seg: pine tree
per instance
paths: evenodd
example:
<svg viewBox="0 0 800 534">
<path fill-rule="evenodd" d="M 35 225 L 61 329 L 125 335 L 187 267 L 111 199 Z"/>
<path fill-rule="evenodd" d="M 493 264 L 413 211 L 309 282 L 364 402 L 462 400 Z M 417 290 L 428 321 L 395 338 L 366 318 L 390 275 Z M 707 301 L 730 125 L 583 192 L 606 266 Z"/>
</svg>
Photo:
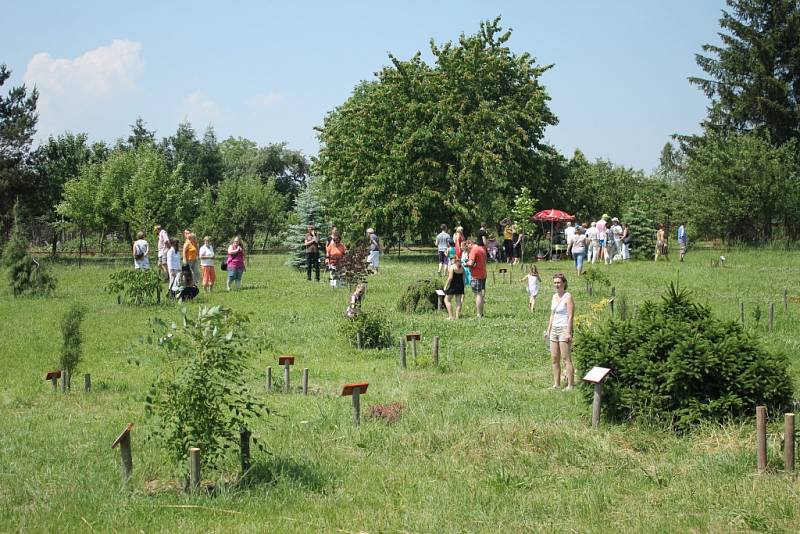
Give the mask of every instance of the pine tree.
<svg viewBox="0 0 800 534">
<path fill-rule="evenodd" d="M 34 295 L 47 295 L 55 289 L 55 280 L 44 265 L 36 261 L 28 252 L 28 247 L 19 223 L 18 204 L 14 208 L 14 223 L 11 237 L 4 250 L 2 262 L 8 276 L 10 287 L 15 297 L 28 293 Z"/>
<path fill-rule="evenodd" d="M 313 225 L 320 236 L 326 236 L 330 226 L 323 221 L 323 208 L 320 193 L 316 184 L 313 180 L 300 193 L 296 198 L 294 214 L 298 223 L 289 225 L 287 238 L 284 245 L 290 248 L 292 252 L 286 262 L 287 266 L 298 268 L 305 266 L 305 248 L 303 244 L 308 225 Z M 325 252 L 320 250 L 321 256 Z"/>
<path fill-rule="evenodd" d="M 635 199 L 629 206 L 623 215 L 623 221 L 628 224 L 631 238 L 630 249 L 632 258 L 639 259 L 652 259 L 655 249 L 655 240 L 656 226 L 654 222 L 648 217 L 646 211 L 642 208 L 640 199 Z"/>
</svg>

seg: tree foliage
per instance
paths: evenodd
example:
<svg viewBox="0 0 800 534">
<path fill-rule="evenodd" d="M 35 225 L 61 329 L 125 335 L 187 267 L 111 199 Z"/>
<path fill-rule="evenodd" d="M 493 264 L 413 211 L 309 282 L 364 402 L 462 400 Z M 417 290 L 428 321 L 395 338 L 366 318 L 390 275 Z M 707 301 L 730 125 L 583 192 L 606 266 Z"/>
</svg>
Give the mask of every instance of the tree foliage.
<svg viewBox="0 0 800 534">
<path fill-rule="evenodd" d="M 690 82 L 700 87 L 712 101 L 705 126 L 712 132 L 736 132 L 753 130 L 766 134 L 779 145 L 792 139 L 800 140 L 800 4 L 795 0 L 727 0 L 730 11 L 724 11 L 719 22 L 722 30 L 719 34 L 722 45 L 704 45 L 703 50 L 707 55 L 696 54 L 696 62 L 707 74 L 708 78 L 691 77 Z"/>
<path fill-rule="evenodd" d="M 324 214 L 322 200 L 319 190 L 319 180 L 310 180 L 304 189 L 300 192 L 295 201 L 294 214 L 297 222 L 289 225 L 286 240 L 283 244 L 292 250 L 286 262 L 288 266 L 299 268 L 305 266 L 305 248 L 303 244 L 308 225 L 313 225 L 320 236 L 325 236 L 330 229 L 324 221 Z"/>
<path fill-rule="evenodd" d="M 605 382 L 603 394 L 604 413 L 612 419 L 646 418 L 668 423 L 678 430 L 687 430 L 704 420 L 719 421 L 752 415 L 757 405 L 764 405 L 778 413 L 790 404 L 793 388 L 785 357 L 770 353 L 739 324 L 714 317 L 708 308 L 695 302 L 687 291 L 671 286 L 660 302 L 646 302 L 632 320 L 604 322 L 592 330 L 582 329 L 575 347 L 576 364 L 583 370 L 598 366 L 611 368 L 611 378 Z M 586 387 L 586 398 L 591 400 L 592 392 Z"/>
<path fill-rule="evenodd" d="M 59 363 L 59 369 L 68 371 L 70 377 L 74 376 L 82 357 L 82 343 L 81 326 L 86 314 L 86 309 L 79 304 L 72 304 L 62 318 L 60 326 L 62 335 L 62 345 Z"/>
<path fill-rule="evenodd" d="M 31 147 L 38 117 L 36 109 L 39 94 L 35 88 L 29 93 L 26 87 L 22 85 L 10 89 L 7 96 L 0 95 L 0 238 L 5 237 L 12 224 L 12 209 L 16 202 L 21 202 L 17 209 L 25 211 L 35 206 L 36 190 L 31 155 Z M 5 64 L 0 64 L 0 88 L 12 76 Z"/>
<path fill-rule="evenodd" d="M 211 469 L 218 468 L 226 453 L 239 445 L 240 430 L 251 427 L 251 422 L 266 411 L 266 407 L 248 387 L 248 363 L 254 352 L 254 340 L 246 329 L 247 317 L 220 306 L 199 308 L 196 318 L 183 309 L 180 324 L 169 324 L 159 319 L 153 319 L 154 329 L 158 337 L 157 344 L 163 356 L 158 365 L 158 376 L 150 389 L 145 405 L 146 413 L 153 423 L 153 435 L 165 449 L 176 466 L 184 463 L 189 447 L 199 447 L 203 452 L 203 464 Z"/>
<path fill-rule="evenodd" d="M 18 205 L 13 208 L 14 218 L 13 228 L 11 236 L 3 251 L 2 261 L 12 294 L 16 297 L 27 294 L 32 295 L 49 295 L 55 288 L 56 282 L 45 265 L 36 261 L 28 251 L 28 246 L 20 223 Z"/>
<path fill-rule="evenodd" d="M 502 30 L 498 19 L 482 23 L 479 32 L 439 46 L 431 42 L 434 65 L 425 64 L 419 53 L 404 62 L 390 55 L 391 64 L 377 73 L 377 80 L 360 83 L 348 100 L 328 114 L 318 134 L 322 145 L 315 173 L 324 177 L 327 201 L 344 226 L 362 228 L 372 224 L 384 229 L 384 235 L 403 235 L 407 232 L 428 232 L 431 221 L 458 220 L 468 224 L 492 219 L 524 185 L 540 198 L 548 195 L 551 188 L 544 170 L 552 149 L 541 142 L 545 128 L 558 122 L 548 106 L 549 97 L 539 79 L 551 66 L 538 66 L 528 53 L 516 55 L 506 46 L 512 32 Z"/>
</svg>

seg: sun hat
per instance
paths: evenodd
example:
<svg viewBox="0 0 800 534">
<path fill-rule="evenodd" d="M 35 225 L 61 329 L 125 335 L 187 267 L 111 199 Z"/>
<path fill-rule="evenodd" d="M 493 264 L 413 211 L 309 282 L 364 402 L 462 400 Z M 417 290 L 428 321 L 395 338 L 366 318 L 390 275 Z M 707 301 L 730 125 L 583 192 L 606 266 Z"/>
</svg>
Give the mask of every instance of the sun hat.
<svg viewBox="0 0 800 534">
<path fill-rule="evenodd" d="M 610 216 L 606 213 L 605 212 L 602 216 L 603 219 L 608 219 L 609 217 Z"/>
<path fill-rule="evenodd" d="M 367 235 L 368 234 L 370 234 L 375 233 L 374 229 L 371 227 L 366 230 Z"/>
</svg>

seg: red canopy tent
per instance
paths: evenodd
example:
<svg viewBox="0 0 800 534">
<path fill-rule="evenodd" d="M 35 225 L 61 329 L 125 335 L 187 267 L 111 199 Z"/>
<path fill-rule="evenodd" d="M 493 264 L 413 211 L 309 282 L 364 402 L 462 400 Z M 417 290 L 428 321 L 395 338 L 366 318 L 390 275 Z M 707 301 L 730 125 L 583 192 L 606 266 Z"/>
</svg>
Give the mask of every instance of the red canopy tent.
<svg viewBox="0 0 800 534">
<path fill-rule="evenodd" d="M 554 222 L 574 221 L 575 217 L 563 211 L 551 208 L 538 212 L 531 217 L 531 220 L 539 222 L 551 222 L 550 243 L 550 249 L 551 253 L 553 249 L 553 226 Z"/>
</svg>

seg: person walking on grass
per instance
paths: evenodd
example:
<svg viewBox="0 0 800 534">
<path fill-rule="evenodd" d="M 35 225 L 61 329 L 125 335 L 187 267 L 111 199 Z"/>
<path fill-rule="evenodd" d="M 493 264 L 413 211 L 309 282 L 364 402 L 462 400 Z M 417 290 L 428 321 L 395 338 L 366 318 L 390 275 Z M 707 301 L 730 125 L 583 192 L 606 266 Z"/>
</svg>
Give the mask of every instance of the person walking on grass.
<svg viewBox="0 0 800 534">
<path fill-rule="evenodd" d="M 686 253 L 687 243 L 687 238 L 685 226 L 685 223 L 681 222 L 678 228 L 677 233 L 677 240 L 679 247 L 679 260 L 682 264 Z"/>
<path fill-rule="evenodd" d="M 659 257 L 663 255 L 668 260 L 667 253 L 667 249 L 666 234 L 663 223 L 658 225 L 658 230 L 656 234 L 656 243 L 655 260 L 653 261 L 658 261 Z"/>
<path fill-rule="evenodd" d="M 202 272 L 202 283 L 203 287 L 206 292 L 212 292 L 216 280 L 215 267 L 214 265 L 215 255 L 210 236 L 204 236 L 204 245 L 200 247 L 199 255 Z"/>
<path fill-rule="evenodd" d="M 451 235 L 447 232 L 448 228 L 446 224 L 441 224 L 440 229 L 440 233 L 436 235 L 435 243 L 437 247 L 438 257 L 438 267 L 437 274 L 440 275 L 447 271 L 448 261 L 447 250 L 448 252 L 449 242 L 451 242 Z"/>
<path fill-rule="evenodd" d="M 579 277 L 583 272 L 583 266 L 586 255 L 587 245 L 589 241 L 584 234 L 582 228 L 576 228 L 573 238 L 572 245 L 572 256 L 574 260 L 576 268 L 576 272 Z"/>
<path fill-rule="evenodd" d="M 150 269 L 149 258 L 149 245 L 145 238 L 144 232 L 140 231 L 137 234 L 137 239 L 133 244 L 132 250 L 134 261 L 134 269 Z"/>
<path fill-rule="evenodd" d="M 161 272 L 165 279 L 169 279 L 169 268 L 167 264 L 167 253 L 171 246 L 171 242 L 167 232 L 162 228 L 160 224 L 155 225 L 155 231 L 157 238 L 157 246 L 158 253 L 157 262 L 160 273 Z"/>
<path fill-rule="evenodd" d="M 553 389 L 559 389 L 561 385 L 561 362 L 564 361 L 567 383 L 566 390 L 571 390 L 574 385 L 574 369 L 571 357 L 571 349 L 574 319 L 574 304 L 571 294 L 566 291 L 568 286 L 567 279 L 563 273 L 558 273 L 553 276 L 554 292 L 551 303 L 551 314 L 545 336 L 550 342 L 550 348 L 553 378 Z"/>
<path fill-rule="evenodd" d="M 459 258 L 455 257 L 448 267 L 448 276 L 444 286 L 445 295 L 444 300 L 448 315 L 448 320 L 457 320 L 461 312 L 465 287 L 465 271 Z"/>
<path fill-rule="evenodd" d="M 471 280 L 470 285 L 475 296 L 476 302 L 476 314 L 479 319 L 483 317 L 484 313 L 485 292 L 487 272 L 486 263 L 486 249 L 470 241 L 465 241 L 465 247 L 469 255 L 468 263 L 471 273 Z"/>
<path fill-rule="evenodd" d="M 376 273 L 378 272 L 380 256 L 382 249 L 382 247 L 379 239 L 373 228 L 367 228 L 367 234 L 369 241 L 369 254 L 367 259 Z"/>
<path fill-rule="evenodd" d="M 307 228 L 307 232 L 305 236 L 303 244 L 305 248 L 307 280 L 312 281 L 312 269 L 315 271 L 316 281 L 320 282 L 320 272 L 319 257 L 320 239 L 319 235 L 315 230 L 314 225 L 309 224 Z"/>
<path fill-rule="evenodd" d="M 331 287 L 336 288 L 340 286 L 339 278 L 339 274 L 337 271 L 339 263 L 346 252 L 346 248 L 338 234 L 335 234 L 331 242 L 328 243 L 326 247 L 326 260 L 330 273 L 330 283 Z"/>
<path fill-rule="evenodd" d="M 181 263 L 180 244 L 177 238 L 170 241 L 170 247 L 167 252 L 166 256 L 169 279 L 169 288 L 172 289 L 175 279 L 180 275 L 181 267 Z"/>
<path fill-rule="evenodd" d="M 200 272 L 198 258 L 199 251 L 195 234 L 189 232 L 186 236 L 183 249 L 183 256 L 185 264 L 191 269 L 193 281 L 192 285 L 195 286 L 200 279 Z"/>
<path fill-rule="evenodd" d="M 241 289 L 241 282 L 243 273 L 245 270 L 245 255 L 240 236 L 236 235 L 232 240 L 227 250 L 227 276 L 226 287 L 227 291 L 231 291 L 231 282 L 235 282 L 236 289 Z"/>
<path fill-rule="evenodd" d="M 599 256 L 600 252 L 599 235 L 598 231 L 596 227 L 596 222 L 592 222 L 588 228 L 586 233 L 586 237 L 588 242 L 588 262 L 594 265 Z"/>
<path fill-rule="evenodd" d="M 529 311 L 534 313 L 536 304 L 536 298 L 539 292 L 540 276 L 537 268 L 535 265 L 531 265 L 529 269 L 529 273 L 519 281 L 523 282 L 527 281 L 527 289 L 529 296 Z"/>
</svg>

